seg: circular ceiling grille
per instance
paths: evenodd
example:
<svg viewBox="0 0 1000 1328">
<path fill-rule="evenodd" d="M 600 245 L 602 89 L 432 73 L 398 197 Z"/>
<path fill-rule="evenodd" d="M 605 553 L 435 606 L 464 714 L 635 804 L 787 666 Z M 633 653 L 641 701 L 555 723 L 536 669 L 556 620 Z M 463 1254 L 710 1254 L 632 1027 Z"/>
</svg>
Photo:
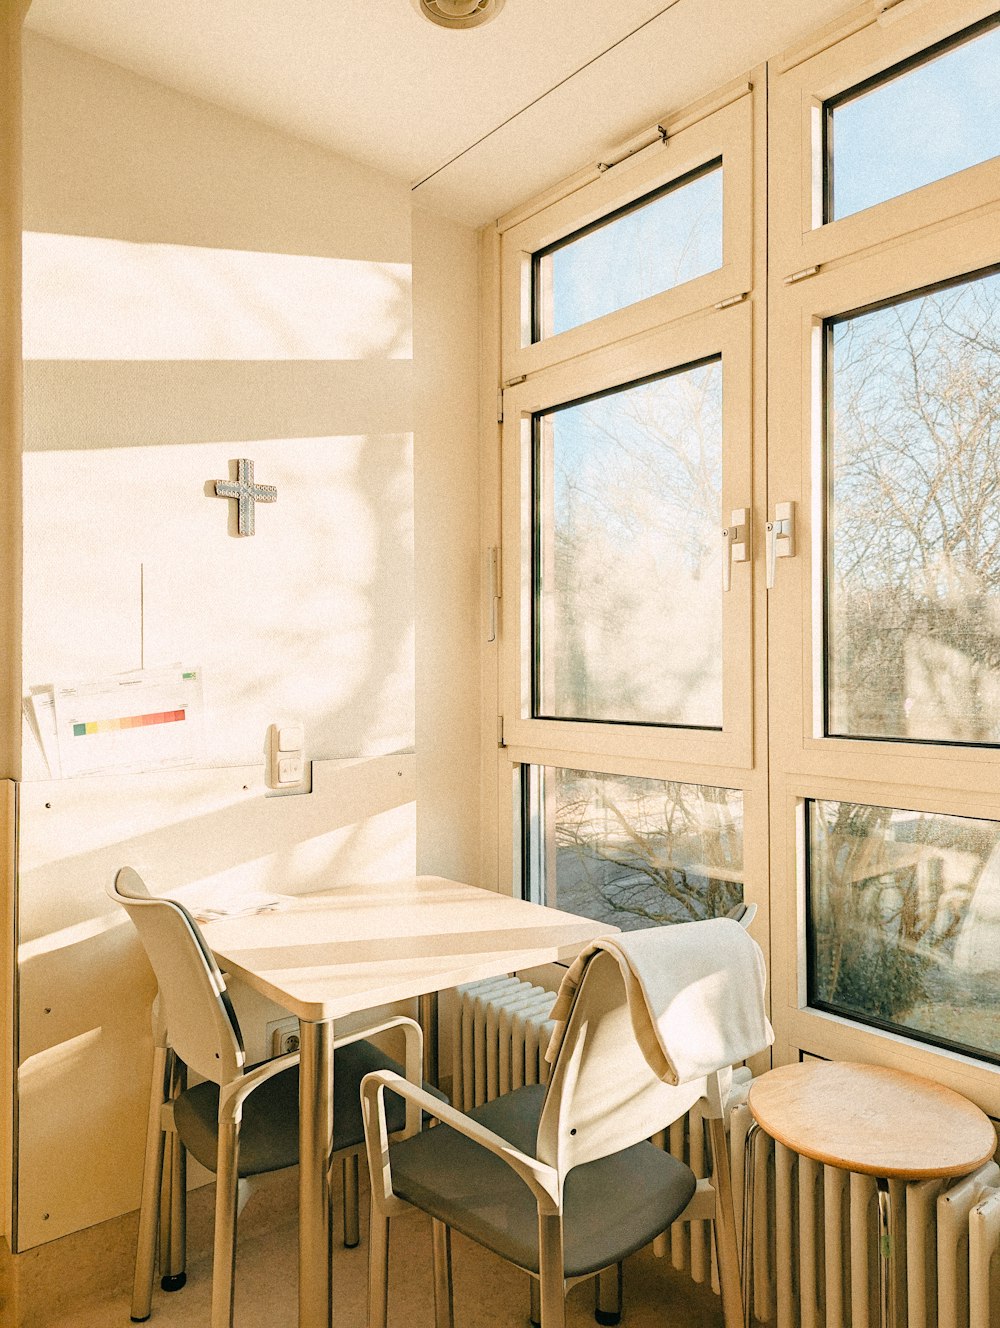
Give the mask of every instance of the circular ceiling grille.
<svg viewBox="0 0 1000 1328">
<path fill-rule="evenodd" d="M 469 28 L 483 24 L 495 17 L 503 6 L 505 0 L 413 0 L 415 8 L 426 18 L 436 24 L 449 28 Z"/>
</svg>

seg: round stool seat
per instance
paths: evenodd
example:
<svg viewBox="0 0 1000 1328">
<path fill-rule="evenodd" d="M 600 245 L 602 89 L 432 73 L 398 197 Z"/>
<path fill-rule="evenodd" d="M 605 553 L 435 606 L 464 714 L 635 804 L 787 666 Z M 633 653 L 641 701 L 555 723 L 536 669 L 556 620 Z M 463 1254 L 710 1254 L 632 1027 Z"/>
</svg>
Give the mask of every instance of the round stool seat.
<svg viewBox="0 0 1000 1328">
<path fill-rule="evenodd" d="M 766 1134 L 795 1152 L 830 1166 L 878 1177 L 916 1179 L 966 1175 L 993 1157 L 998 1139 L 989 1118 L 976 1106 L 956 1092 L 919 1076 L 881 1066 L 836 1062 L 805 1062 L 777 1067 L 754 1081 L 747 1100 L 752 1115 Z"/>
</svg>

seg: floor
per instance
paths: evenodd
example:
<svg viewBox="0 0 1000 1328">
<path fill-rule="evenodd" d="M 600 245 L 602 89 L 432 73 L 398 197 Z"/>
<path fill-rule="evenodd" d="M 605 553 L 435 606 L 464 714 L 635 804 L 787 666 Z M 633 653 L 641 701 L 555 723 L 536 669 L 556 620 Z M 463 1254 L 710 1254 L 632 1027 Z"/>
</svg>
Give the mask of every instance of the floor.
<svg viewBox="0 0 1000 1328">
<path fill-rule="evenodd" d="M 241 1217 L 235 1317 L 237 1328 L 294 1328 L 296 1320 L 296 1238 L 295 1171 L 265 1180 Z M 626 1264 L 624 1328 L 722 1328 L 721 1304 L 718 1298 L 645 1249 Z M 528 1328 L 528 1289 L 526 1276 L 456 1235 L 452 1243 L 456 1328 Z M 392 1223 L 389 1328 L 433 1328 L 429 1219 L 415 1213 Z M 180 1292 L 168 1294 L 155 1287 L 150 1328 L 204 1328 L 210 1316 L 211 1185 L 190 1196 L 188 1283 Z M 85 1299 L 74 1296 L 72 1268 L 59 1277 L 53 1265 L 44 1275 L 50 1294 L 24 1322 L 26 1328 L 108 1328 L 129 1324 L 129 1289 L 95 1291 Z M 367 1239 L 355 1250 L 344 1250 L 337 1232 L 334 1259 L 337 1317 L 342 1328 L 365 1328 Z M 573 1287 L 568 1299 L 568 1328 L 594 1325 L 592 1282 Z M 367 1199 L 362 1196 L 362 1223 L 366 1216 Z"/>
</svg>

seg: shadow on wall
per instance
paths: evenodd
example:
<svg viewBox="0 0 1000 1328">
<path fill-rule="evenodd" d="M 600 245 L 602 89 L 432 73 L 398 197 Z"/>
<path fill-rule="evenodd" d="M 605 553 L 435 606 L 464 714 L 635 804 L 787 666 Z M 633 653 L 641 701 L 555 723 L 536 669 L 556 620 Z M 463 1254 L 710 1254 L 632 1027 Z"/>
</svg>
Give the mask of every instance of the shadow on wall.
<svg viewBox="0 0 1000 1328">
<path fill-rule="evenodd" d="M 26 686 L 182 661 L 201 668 L 205 684 L 207 764 L 259 762 L 266 725 L 287 716 L 304 720 L 309 756 L 332 758 L 405 750 L 413 746 L 413 563 L 412 396 L 409 197 L 406 186 L 29 33 L 25 43 L 25 584 L 24 671 Z M 260 511 L 254 539 L 228 536 L 227 505 L 210 493 L 240 455 L 254 458 L 258 481 L 278 486 L 278 503 Z M 46 773 L 36 759 L 28 777 Z"/>
</svg>

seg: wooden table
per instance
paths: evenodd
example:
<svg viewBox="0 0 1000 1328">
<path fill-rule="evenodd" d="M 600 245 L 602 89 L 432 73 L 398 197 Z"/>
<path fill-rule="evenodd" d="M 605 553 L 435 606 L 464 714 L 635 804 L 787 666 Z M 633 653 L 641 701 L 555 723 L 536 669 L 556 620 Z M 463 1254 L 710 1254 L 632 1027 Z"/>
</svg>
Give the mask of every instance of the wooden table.
<svg viewBox="0 0 1000 1328">
<path fill-rule="evenodd" d="M 906 1180 L 965 1176 L 993 1157 L 998 1141 L 990 1119 L 975 1105 L 952 1090 L 918 1076 L 880 1066 L 834 1062 L 806 1062 L 778 1067 L 754 1080 L 747 1101 L 753 1119 L 746 1146 L 744 1269 L 745 1319 L 750 1325 L 752 1249 L 754 1140 L 759 1129 L 794 1152 L 828 1166 L 878 1178 L 880 1311 L 882 1328 L 893 1328 L 895 1309 L 892 1287 L 893 1252 L 890 1178 Z"/>
<path fill-rule="evenodd" d="M 331 1328 L 333 1314 L 330 1160 L 333 1136 L 333 1048 L 335 1019 L 383 1004 L 424 996 L 462 983 L 560 959 L 569 960 L 591 939 L 617 931 L 615 927 L 442 878 L 425 876 L 385 884 L 339 887 L 324 893 L 298 897 L 280 910 L 210 922 L 202 931 L 223 969 L 300 1018 L 299 1328 Z"/>
</svg>

